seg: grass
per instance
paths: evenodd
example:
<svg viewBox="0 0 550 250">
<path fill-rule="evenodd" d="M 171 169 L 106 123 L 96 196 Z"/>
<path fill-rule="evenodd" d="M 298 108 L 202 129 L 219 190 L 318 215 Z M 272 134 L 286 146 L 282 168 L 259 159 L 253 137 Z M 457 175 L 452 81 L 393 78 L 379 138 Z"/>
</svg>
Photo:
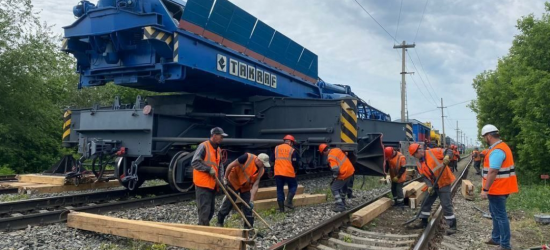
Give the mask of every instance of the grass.
<svg viewBox="0 0 550 250">
<path fill-rule="evenodd" d="M 507 202 L 507 209 L 510 211 L 524 211 L 531 216 L 538 213 L 550 213 L 550 193 L 550 185 L 545 186 L 543 185 L 526 185 L 524 186 L 520 186 L 520 190 L 519 193 L 511 195 L 510 196 Z"/>
<path fill-rule="evenodd" d="M 352 243 L 352 238 L 351 237 L 346 235 L 346 236 L 343 237 L 343 241 L 348 243 Z"/>
<path fill-rule="evenodd" d="M 354 186 L 352 187 L 356 190 L 369 190 L 379 188 L 385 186 L 385 184 L 384 183 L 380 183 L 379 181 L 381 177 L 375 176 L 367 176 L 363 177 L 359 176 L 356 176 L 354 182 Z M 363 183 L 363 179 L 364 181 L 364 186 Z M 363 188 L 360 187 L 363 185 Z"/>
<path fill-rule="evenodd" d="M 0 202 L 4 202 L 17 201 L 22 200 L 29 199 L 29 195 L 25 194 L 17 194 L 15 195 L 0 195 Z"/>
<path fill-rule="evenodd" d="M 262 210 L 257 212 L 265 219 L 267 219 L 267 218 L 275 222 L 279 222 L 284 220 L 285 216 L 285 213 L 280 213 L 278 210 L 278 208 L 270 208 L 272 209 Z M 287 212 L 291 211 L 290 208 Z"/>
</svg>

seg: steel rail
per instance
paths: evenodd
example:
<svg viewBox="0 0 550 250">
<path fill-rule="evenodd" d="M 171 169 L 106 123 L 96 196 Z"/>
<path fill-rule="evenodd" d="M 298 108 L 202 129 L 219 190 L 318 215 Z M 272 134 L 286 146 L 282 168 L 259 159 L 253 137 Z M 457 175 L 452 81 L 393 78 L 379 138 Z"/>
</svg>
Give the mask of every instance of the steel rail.
<svg viewBox="0 0 550 250">
<path fill-rule="evenodd" d="M 0 218 L 0 231 L 14 230 L 27 228 L 28 225 L 40 225 L 63 222 L 66 221 L 68 210 L 100 214 L 112 211 L 117 211 L 136 208 L 156 206 L 161 205 L 192 200 L 195 198 L 195 192 L 191 191 L 184 193 L 175 193 L 157 196 L 99 204 L 72 208 L 68 209 L 64 207 L 58 210 L 5 218 Z M 70 202 L 63 203 L 62 200 L 69 201 L 75 199 L 79 203 L 87 198 L 85 197 L 96 194 L 94 193 L 76 195 L 79 198 L 73 198 L 75 195 L 30 200 L 14 202 L 9 202 L 10 204 L 3 208 L 5 212 L 11 206 L 21 207 L 25 204 L 40 204 L 48 206 L 53 206 L 48 201 L 56 204 L 71 204 Z M 312 179 L 327 176 L 331 172 L 322 172 L 297 176 L 299 180 Z M 261 181 L 261 186 L 273 186 L 275 182 L 274 178 Z M 41 206 L 34 206 L 33 210 L 41 209 Z M 119 192 L 123 192 L 127 190 L 115 190 Z M 55 203 L 56 198 L 61 201 Z M 1 206 L 7 203 L 0 203 Z M 157 188 L 160 188 L 165 186 L 161 186 Z"/>
<path fill-rule="evenodd" d="M 443 215 L 443 209 L 441 203 L 437 209 L 432 218 L 423 232 L 420 236 L 418 240 L 413 249 L 414 250 L 418 250 L 427 249 L 430 240 L 432 239 L 436 232 L 440 222 Z M 473 161 L 471 158 L 470 160 L 460 175 L 451 186 L 451 194 L 453 198 L 464 176 L 467 176 L 469 167 Z M 468 157 L 470 156 L 463 157 L 461 160 Z"/>
<path fill-rule="evenodd" d="M 392 191 L 388 190 L 373 198 L 366 202 L 356 206 L 350 210 L 340 213 L 335 216 L 324 221 L 320 224 L 284 241 L 277 243 L 269 248 L 271 250 L 300 250 L 306 248 L 313 243 L 328 235 L 332 232 L 340 227 L 350 223 L 351 218 L 351 214 L 352 214 L 366 206 L 387 195 Z M 407 182 L 406 181 L 404 185 L 408 184 L 414 181 L 420 180 L 422 177 L 418 177 Z"/>
</svg>

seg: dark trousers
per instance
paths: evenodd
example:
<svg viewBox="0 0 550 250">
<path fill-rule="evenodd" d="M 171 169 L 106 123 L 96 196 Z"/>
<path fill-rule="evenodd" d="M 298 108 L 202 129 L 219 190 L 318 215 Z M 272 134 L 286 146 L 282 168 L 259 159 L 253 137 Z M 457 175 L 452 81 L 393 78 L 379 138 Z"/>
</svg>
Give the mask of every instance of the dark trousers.
<svg viewBox="0 0 550 250">
<path fill-rule="evenodd" d="M 476 174 L 480 174 L 481 172 L 480 166 L 481 162 L 482 161 L 474 161 L 474 167 L 476 171 Z"/>
<path fill-rule="evenodd" d="M 351 178 L 348 184 L 347 190 L 346 194 L 347 192 L 347 197 L 350 198 L 351 198 L 351 197 L 353 193 L 354 179 L 355 179 L 353 174 L 350 178 Z"/>
<path fill-rule="evenodd" d="M 457 161 L 453 160 L 450 165 L 451 169 L 452 172 L 456 172 L 457 170 Z"/>
<path fill-rule="evenodd" d="M 332 182 L 331 186 L 331 190 L 334 198 L 335 200 L 335 205 L 337 206 L 341 206 L 345 207 L 345 202 L 344 202 L 348 189 L 349 183 L 353 176 L 352 176 L 342 180 L 336 179 Z"/>
<path fill-rule="evenodd" d="M 507 249 L 511 249 L 510 239 L 511 235 L 510 229 L 510 225 L 506 210 L 506 202 L 509 195 L 488 195 L 490 213 L 491 213 L 493 225 L 492 236 L 492 240 L 497 243 L 500 243 L 500 247 Z"/>
<path fill-rule="evenodd" d="M 215 191 L 211 189 L 199 187 L 195 188 L 196 197 L 196 201 L 198 210 L 198 214 L 199 220 L 198 225 L 209 226 L 209 223 L 212 218 L 214 214 L 215 206 Z"/>
<path fill-rule="evenodd" d="M 296 178 L 289 177 L 283 176 L 275 176 L 276 185 L 277 189 L 277 201 L 285 201 L 284 187 L 286 183 L 288 186 L 288 197 L 294 197 L 295 194 L 297 189 L 298 184 L 297 183 Z"/>
<path fill-rule="evenodd" d="M 434 190 L 435 194 L 431 196 L 429 195 L 424 199 L 428 199 L 424 204 L 421 209 L 421 213 L 419 217 L 422 218 L 429 218 L 431 211 L 432 206 L 438 196 L 443 209 L 444 217 L 449 225 L 452 225 L 456 218 L 454 214 L 451 193 L 451 185 L 440 188 L 435 188 Z"/>
<path fill-rule="evenodd" d="M 391 190 L 393 198 L 395 202 L 395 204 L 403 204 L 404 200 L 403 189 L 403 183 L 398 183 L 392 182 L 391 185 Z"/>
<path fill-rule="evenodd" d="M 222 200 L 222 204 L 219 212 L 218 213 L 218 222 L 223 224 L 226 217 L 230 212 L 234 208 L 231 202 L 226 195 Z M 244 214 L 246 218 L 252 227 L 254 224 L 254 218 L 252 214 L 252 210 L 242 204 L 237 204 Z M 247 203 L 250 203 L 251 195 L 250 191 L 242 192 L 233 189 L 232 185 L 228 185 L 227 188 L 230 188 L 236 192 L 241 198 L 241 199 Z M 237 199 L 231 192 L 229 192 L 230 197 L 234 202 Z M 244 228 L 249 228 L 244 221 Z"/>
</svg>

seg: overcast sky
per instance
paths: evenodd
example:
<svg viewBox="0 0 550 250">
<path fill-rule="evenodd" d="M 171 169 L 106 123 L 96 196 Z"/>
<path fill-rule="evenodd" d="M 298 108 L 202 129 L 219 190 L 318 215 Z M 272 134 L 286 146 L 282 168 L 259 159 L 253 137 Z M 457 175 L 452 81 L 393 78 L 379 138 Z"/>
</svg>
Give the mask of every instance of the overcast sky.
<svg viewBox="0 0 550 250">
<path fill-rule="evenodd" d="M 532 13 L 539 17 L 544 10 L 544 0 L 496 0 L 428 0 L 423 17 L 426 0 L 357 0 L 387 31 L 383 29 L 353 0 L 232 0 L 239 6 L 318 55 L 319 59 L 319 76 L 329 83 L 350 85 L 356 94 L 373 106 L 391 115 L 393 119 L 400 119 L 401 52 L 392 48 L 396 41 L 416 44 L 416 49 L 409 49 L 406 62 L 408 72 L 415 71 L 414 75 L 406 77 L 409 117 L 425 122 L 431 121 L 435 129 L 441 130 L 441 111 L 435 108 L 443 97 L 445 106 L 461 103 L 446 109 L 445 130 L 452 138 L 456 137 L 456 122 L 469 138 L 474 138 L 477 133 L 475 114 L 469 110 L 463 102 L 477 98 L 471 84 L 472 79 L 482 71 L 495 68 L 498 58 L 507 54 L 517 30 L 515 26 L 518 19 Z M 72 8 L 79 1 L 61 0 L 32 0 L 37 10 L 41 10 L 40 19 L 53 26 L 56 33 L 62 33 L 62 27 L 73 22 Z"/>
</svg>

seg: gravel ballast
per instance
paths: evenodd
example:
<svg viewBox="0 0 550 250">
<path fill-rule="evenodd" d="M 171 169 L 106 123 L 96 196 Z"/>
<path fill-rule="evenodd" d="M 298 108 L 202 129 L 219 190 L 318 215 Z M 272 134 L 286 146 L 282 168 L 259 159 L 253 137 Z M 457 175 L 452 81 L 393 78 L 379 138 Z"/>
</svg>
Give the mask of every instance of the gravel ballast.
<svg viewBox="0 0 550 250">
<path fill-rule="evenodd" d="M 29 227 L 25 230 L 0 233 L 0 249 L 150 249 L 150 244 L 110 235 L 106 235 L 68 228 L 64 223 L 44 226 Z M 276 243 L 318 224 L 323 221 L 337 214 L 332 211 L 333 201 L 331 196 L 327 203 L 303 207 L 298 207 L 283 214 L 277 212 L 273 209 L 261 213 L 274 230 L 270 231 L 263 226 L 260 221 L 256 220 L 255 224 L 264 238 L 256 238 L 257 249 L 265 249 Z M 128 210 L 106 214 L 115 217 L 151 221 L 196 224 L 198 220 L 195 201 L 185 202 L 153 207 Z M 388 189 L 388 185 L 368 190 L 355 190 L 354 195 L 358 197 L 347 201 L 350 208 L 371 199 Z M 314 179 L 298 182 L 305 187 L 305 193 L 327 193 L 329 188 L 330 177 Z M 231 223 L 231 227 L 242 227 L 242 220 L 234 215 L 226 220 L 226 224 Z M 222 196 L 216 198 L 216 210 L 221 203 Z M 360 186 L 361 178 L 357 178 L 356 187 Z M 183 249 L 169 246 L 161 249 Z M 217 220 L 215 215 L 211 225 Z"/>
</svg>

